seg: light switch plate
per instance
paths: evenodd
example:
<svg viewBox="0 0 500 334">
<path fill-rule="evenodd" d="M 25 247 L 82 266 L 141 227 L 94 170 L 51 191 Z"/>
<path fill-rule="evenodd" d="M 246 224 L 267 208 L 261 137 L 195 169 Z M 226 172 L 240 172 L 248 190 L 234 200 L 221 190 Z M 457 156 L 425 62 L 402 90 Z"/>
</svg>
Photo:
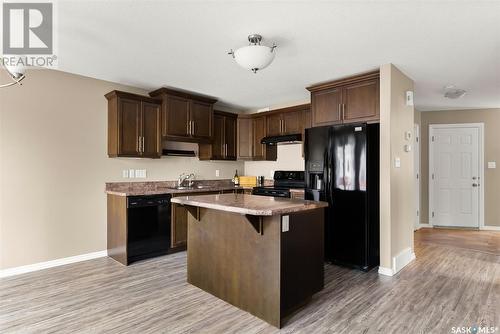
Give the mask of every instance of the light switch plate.
<svg viewBox="0 0 500 334">
<path fill-rule="evenodd" d="M 282 216 L 282 232 L 288 232 L 289 230 L 289 215 L 286 215 Z"/>
<path fill-rule="evenodd" d="M 496 169 L 496 161 L 489 161 L 488 164 L 488 169 Z"/>
<path fill-rule="evenodd" d="M 394 167 L 396 168 L 400 168 L 401 166 L 401 159 L 398 157 L 396 157 L 394 161 Z"/>
<path fill-rule="evenodd" d="M 135 170 L 133 169 L 129 169 L 129 178 L 135 178 Z"/>
<path fill-rule="evenodd" d="M 129 178 L 129 170 L 123 170 L 122 173 L 122 177 L 125 178 Z"/>
<path fill-rule="evenodd" d="M 218 177 L 220 176 L 220 170 L 217 169 L 215 172 L 215 176 Z"/>
</svg>

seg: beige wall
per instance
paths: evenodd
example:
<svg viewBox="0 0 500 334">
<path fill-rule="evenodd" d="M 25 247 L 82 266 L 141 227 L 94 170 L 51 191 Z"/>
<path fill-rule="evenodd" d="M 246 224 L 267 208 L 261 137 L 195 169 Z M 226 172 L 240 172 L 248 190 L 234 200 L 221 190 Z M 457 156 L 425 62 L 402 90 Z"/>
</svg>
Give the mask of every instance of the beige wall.
<svg viewBox="0 0 500 334">
<path fill-rule="evenodd" d="M 392 268 L 393 258 L 408 248 L 413 249 L 413 232 L 415 188 L 413 180 L 413 153 L 404 152 L 404 145 L 413 143 L 405 140 L 405 131 L 413 132 L 414 120 L 414 107 L 405 105 L 405 92 L 409 90 L 413 91 L 413 81 L 391 64 L 381 66 L 380 71 L 381 75 L 380 84 L 381 142 L 380 146 L 381 172 L 380 176 L 381 190 L 380 216 L 381 250 L 381 267 Z M 401 168 L 394 168 L 394 161 L 396 157 L 401 159 Z"/>
<path fill-rule="evenodd" d="M 243 162 L 200 162 L 197 158 L 129 159 L 109 159 L 106 154 L 107 130 L 107 102 L 103 95 L 114 89 L 145 94 L 142 90 L 112 83 L 57 71 L 31 70 L 22 85 L 0 89 L 0 269 L 13 267 L 103 250 L 106 248 L 106 206 L 104 190 L 104 183 L 110 181 L 131 180 L 121 178 L 122 170 L 130 168 L 147 169 L 148 180 L 174 180 L 182 172 L 195 172 L 201 179 L 215 179 L 215 169 L 220 169 L 220 178 L 231 178 L 236 168 L 243 172 Z M 8 79 L 2 76 L 0 82 L 4 82 Z"/>
<path fill-rule="evenodd" d="M 302 155 L 302 143 L 297 144 L 279 145 L 278 144 L 277 161 L 267 161 L 263 162 L 257 161 L 253 161 L 245 162 L 245 175 L 263 176 L 267 179 L 272 179 L 271 172 L 277 170 L 304 170 L 305 165 Z"/>
<path fill-rule="evenodd" d="M 493 161 L 500 162 L 500 109 L 477 109 L 479 110 L 439 111 L 421 112 L 421 170 L 422 180 L 421 187 L 422 191 L 421 196 L 421 224 L 428 224 L 429 211 L 428 210 L 428 191 L 429 173 L 428 156 L 429 152 L 428 147 L 429 143 L 428 139 L 429 133 L 428 129 L 430 124 L 478 123 L 484 123 L 484 146 L 485 151 L 484 162 L 484 179 L 481 185 L 485 187 L 485 226 L 500 226 L 500 207 L 499 203 L 500 175 L 499 169 L 487 169 L 487 161 Z"/>
</svg>

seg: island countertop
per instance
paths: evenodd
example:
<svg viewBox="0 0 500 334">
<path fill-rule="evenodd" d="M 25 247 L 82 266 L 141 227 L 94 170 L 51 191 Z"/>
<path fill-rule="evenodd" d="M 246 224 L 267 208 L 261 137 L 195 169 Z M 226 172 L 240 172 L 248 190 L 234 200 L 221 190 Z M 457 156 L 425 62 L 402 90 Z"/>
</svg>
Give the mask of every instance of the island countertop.
<svg viewBox="0 0 500 334">
<path fill-rule="evenodd" d="M 172 198 L 171 202 L 184 205 L 199 207 L 223 211 L 256 216 L 270 216 L 310 210 L 327 207 L 329 203 L 315 201 L 286 198 L 278 198 L 263 196 L 240 194 L 222 194 L 218 195 L 187 196 Z"/>
</svg>

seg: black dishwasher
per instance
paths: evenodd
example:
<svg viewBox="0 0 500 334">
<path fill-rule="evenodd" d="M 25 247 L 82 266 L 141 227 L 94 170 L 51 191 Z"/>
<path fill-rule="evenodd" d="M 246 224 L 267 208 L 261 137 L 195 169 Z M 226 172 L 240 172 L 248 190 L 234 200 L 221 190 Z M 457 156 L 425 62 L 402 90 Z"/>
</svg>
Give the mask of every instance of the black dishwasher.
<svg viewBox="0 0 500 334">
<path fill-rule="evenodd" d="M 161 255 L 167 254 L 170 248 L 171 238 L 171 195 L 163 194 L 164 195 L 144 196 L 131 196 L 127 198 L 127 223 L 128 228 L 127 233 L 127 253 L 128 263 Z"/>
</svg>

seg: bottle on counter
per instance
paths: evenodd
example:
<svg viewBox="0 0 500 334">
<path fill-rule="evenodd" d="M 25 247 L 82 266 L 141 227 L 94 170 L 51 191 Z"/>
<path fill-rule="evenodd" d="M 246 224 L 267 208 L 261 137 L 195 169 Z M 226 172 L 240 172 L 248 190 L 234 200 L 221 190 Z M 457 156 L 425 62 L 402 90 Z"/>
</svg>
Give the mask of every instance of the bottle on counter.
<svg viewBox="0 0 500 334">
<path fill-rule="evenodd" d="M 234 186 L 239 186 L 239 178 L 237 170 L 236 169 L 235 174 L 233 178 Z"/>
</svg>

